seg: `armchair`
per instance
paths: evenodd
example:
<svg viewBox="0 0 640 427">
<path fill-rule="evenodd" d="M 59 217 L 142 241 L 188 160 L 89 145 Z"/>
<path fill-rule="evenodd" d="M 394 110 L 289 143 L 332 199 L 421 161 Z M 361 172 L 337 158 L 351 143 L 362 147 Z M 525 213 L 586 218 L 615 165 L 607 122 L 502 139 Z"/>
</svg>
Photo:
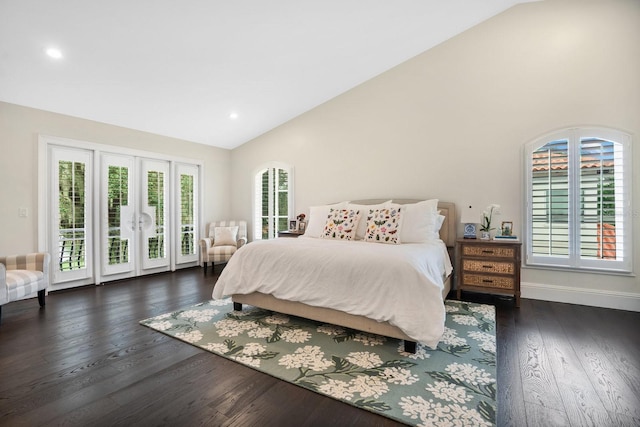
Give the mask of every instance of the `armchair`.
<svg viewBox="0 0 640 427">
<path fill-rule="evenodd" d="M 246 221 L 218 221 L 207 224 L 206 237 L 200 240 L 200 252 L 201 262 L 204 268 L 204 273 L 206 276 L 208 263 L 212 263 L 212 269 L 214 269 L 216 263 L 226 263 L 239 248 L 246 244 L 247 240 L 247 225 Z"/>
<path fill-rule="evenodd" d="M 37 292 L 38 300 L 41 307 L 45 307 L 45 293 L 49 283 L 49 275 L 50 255 L 47 253 L 31 253 L 31 254 L 0 257 L 0 321 L 1 323 L 2 305 L 7 303 L 29 297 Z"/>
</svg>

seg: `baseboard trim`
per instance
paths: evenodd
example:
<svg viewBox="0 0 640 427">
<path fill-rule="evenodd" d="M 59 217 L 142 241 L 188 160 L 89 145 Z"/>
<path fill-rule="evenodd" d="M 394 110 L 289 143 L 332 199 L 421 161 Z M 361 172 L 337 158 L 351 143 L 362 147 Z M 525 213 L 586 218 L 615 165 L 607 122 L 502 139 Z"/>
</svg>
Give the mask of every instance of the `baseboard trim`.
<svg viewBox="0 0 640 427">
<path fill-rule="evenodd" d="M 557 302 L 608 308 L 640 312 L 640 294 L 612 291 L 606 291 L 593 289 L 573 288 L 573 287 L 521 282 L 521 297 L 525 298 Z"/>
</svg>

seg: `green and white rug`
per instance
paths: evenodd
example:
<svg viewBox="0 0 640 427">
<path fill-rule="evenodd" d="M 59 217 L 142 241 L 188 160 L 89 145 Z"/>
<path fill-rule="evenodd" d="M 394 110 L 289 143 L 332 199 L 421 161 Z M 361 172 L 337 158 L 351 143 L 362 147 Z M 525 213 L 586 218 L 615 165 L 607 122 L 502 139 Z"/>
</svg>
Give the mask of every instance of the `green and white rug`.
<svg viewBox="0 0 640 427">
<path fill-rule="evenodd" d="M 405 353 L 401 341 L 246 306 L 242 312 L 233 311 L 231 299 L 201 303 L 185 309 L 144 320 L 141 324 L 196 346 L 297 385 L 410 425 L 429 426 L 494 426 L 496 422 L 496 362 L 495 311 L 494 306 L 446 300 L 447 316 L 445 334 L 435 351 L 419 345 L 416 354 Z"/>
</svg>

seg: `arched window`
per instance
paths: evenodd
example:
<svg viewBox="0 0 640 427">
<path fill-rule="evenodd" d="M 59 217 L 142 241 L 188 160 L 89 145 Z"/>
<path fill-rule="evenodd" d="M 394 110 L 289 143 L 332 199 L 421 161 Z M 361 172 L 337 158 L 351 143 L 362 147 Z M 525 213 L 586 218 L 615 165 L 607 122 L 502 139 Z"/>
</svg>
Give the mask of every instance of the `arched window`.
<svg viewBox="0 0 640 427">
<path fill-rule="evenodd" d="M 287 165 L 275 163 L 271 163 L 258 171 L 255 176 L 254 185 L 254 239 L 270 239 L 277 236 L 277 232 L 287 230 L 289 218 L 294 218 L 293 195 L 293 168 Z"/>
<path fill-rule="evenodd" d="M 547 135 L 528 144 L 525 149 L 526 199 L 526 264 L 536 266 L 547 266 L 621 272 L 631 272 L 632 266 L 631 165 L 631 136 L 614 130 L 595 128 L 572 128 Z"/>
</svg>

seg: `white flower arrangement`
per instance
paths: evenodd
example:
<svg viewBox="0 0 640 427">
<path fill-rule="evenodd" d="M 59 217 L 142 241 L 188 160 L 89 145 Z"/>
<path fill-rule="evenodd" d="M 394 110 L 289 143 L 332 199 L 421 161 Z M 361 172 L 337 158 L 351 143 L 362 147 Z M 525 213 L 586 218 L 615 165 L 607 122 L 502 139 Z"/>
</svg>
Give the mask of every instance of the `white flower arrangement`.
<svg viewBox="0 0 640 427">
<path fill-rule="evenodd" d="M 485 210 L 482 214 L 482 218 L 480 230 L 483 231 L 488 232 L 495 229 L 491 227 L 492 217 L 495 211 L 499 211 L 501 205 L 494 204 L 490 204 Z"/>
</svg>

